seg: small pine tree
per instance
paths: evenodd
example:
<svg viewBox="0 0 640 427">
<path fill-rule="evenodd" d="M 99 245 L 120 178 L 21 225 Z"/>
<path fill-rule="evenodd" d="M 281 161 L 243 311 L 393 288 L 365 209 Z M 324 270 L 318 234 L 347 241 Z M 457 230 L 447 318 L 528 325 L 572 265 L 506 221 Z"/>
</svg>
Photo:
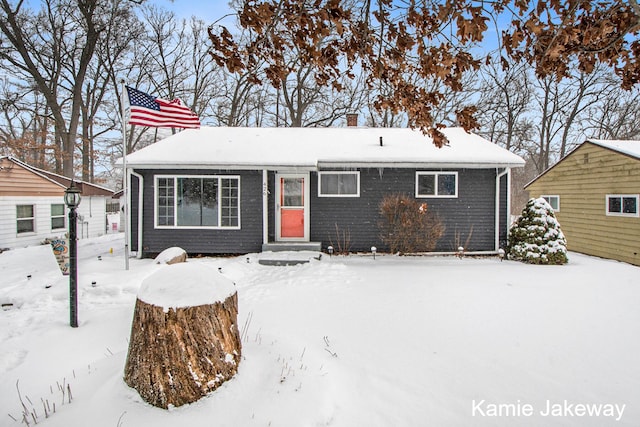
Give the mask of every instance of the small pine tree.
<svg viewBox="0 0 640 427">
<path fill-rule="evenodd" d="M 552 264 L 557 265 L 567 263 L 566 239 L 550 205 L 542 198 L 529 200 L 517 221 L 511 226 L 510 231 L 509 243 L 507 252 L 510 259 L 518 260 L 533 264 Z"/>
</svg>

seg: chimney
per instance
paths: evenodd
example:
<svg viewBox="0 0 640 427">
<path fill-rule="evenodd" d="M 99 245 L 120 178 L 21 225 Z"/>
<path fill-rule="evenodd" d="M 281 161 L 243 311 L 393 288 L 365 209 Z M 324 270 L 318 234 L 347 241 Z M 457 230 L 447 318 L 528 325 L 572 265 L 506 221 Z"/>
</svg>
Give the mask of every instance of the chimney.
<svg viewBox="0 0 640 427">
<path fill-rule="evenodd" d="M 346 116 L 347 123 L 347 127 L 357 127 L 358 125 L 358 114 L 356 113 L 347 113 Z"/>
</svg>

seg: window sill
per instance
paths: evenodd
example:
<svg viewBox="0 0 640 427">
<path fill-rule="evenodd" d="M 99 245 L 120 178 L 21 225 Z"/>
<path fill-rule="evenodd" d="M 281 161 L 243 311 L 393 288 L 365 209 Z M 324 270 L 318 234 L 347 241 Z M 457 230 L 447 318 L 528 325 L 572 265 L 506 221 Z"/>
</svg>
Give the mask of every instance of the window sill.
<svg viewBox="0 0 640 427">
<path fill-rule="evenodd" d="M 620 213 L 613 213 L 607 212 L 606 215 L 608 217 L 619 217 L 634 218 L 638 218 L 640 217 L 639 214 L 635 213 L 636 214 Z"/>
</svg>

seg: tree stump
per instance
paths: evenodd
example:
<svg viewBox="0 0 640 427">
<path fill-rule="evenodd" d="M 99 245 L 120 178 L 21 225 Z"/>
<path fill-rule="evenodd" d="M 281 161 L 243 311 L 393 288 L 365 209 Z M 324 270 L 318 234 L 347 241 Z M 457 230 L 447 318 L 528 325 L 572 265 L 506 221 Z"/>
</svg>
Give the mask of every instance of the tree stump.
<svg viewBox="0 0 640 427">
<path fill-rule="evenodd" d="M 215 389 L 235 374 L 241 359 L 241 344 L 237 323 L 237 294 L 234 284 L 212 268 L 200 263 L 180 263 L 166 266 L 143 281 L 136 302 L 124 378 L 125 382 L 137 391 L 146 402 L 161 408 L 175 407 L 194 402 Z"/>
</svg>

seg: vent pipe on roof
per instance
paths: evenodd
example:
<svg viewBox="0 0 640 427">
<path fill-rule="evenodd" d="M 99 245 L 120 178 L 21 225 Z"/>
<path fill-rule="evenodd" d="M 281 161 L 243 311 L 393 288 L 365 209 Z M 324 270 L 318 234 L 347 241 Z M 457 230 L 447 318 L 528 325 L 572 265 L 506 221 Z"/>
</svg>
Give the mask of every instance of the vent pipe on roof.
<svg viewBox="0 0 640 427">
<path fill-rule="evenodd" d="M 381 135 L 379 139 L 380 147 L 384 146 L 383 145 L 383 138 Z"/>
</svg>

